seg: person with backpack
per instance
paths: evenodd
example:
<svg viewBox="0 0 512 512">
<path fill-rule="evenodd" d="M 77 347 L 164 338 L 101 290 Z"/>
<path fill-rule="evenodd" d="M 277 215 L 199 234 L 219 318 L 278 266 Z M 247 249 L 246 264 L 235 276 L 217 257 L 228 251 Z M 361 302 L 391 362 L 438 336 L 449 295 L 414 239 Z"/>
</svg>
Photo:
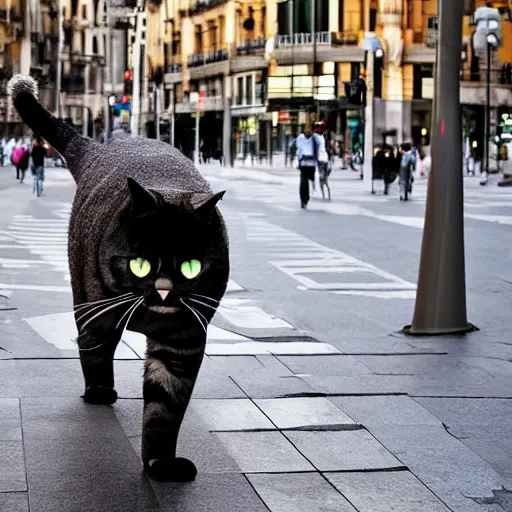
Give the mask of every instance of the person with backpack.
<svg viewBox="0 0 512 512">
<path fill-rule="evenodd" d="M 318 148 L 318 142 L 314 135 L 310 124 L 304 126 L 304 131 L 298 136 L 296 141 L 297 149 L 298 166 L 300 171 L 300 194 L 301 208 L 305 209 L 310 199 L 309 182 L 310 180 L 314 183 L 317 160 Z"/>
<path fill-rule="evenodd" d="M 15 167 L 16 171 L 16 179 L 23 183 L 25 172 L 28 167 L 30 156 L 28 149 L 22 144 L 20 142 L 12 151 L 11 159 L 12 163 Z"/>
</svg>

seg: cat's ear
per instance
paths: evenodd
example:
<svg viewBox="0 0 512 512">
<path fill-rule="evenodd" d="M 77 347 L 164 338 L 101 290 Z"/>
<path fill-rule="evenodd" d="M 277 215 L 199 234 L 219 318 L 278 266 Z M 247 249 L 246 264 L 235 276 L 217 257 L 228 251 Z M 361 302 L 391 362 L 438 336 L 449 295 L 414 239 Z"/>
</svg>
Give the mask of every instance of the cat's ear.
<svg viewBox="0 0 512 512">
<path fill-rule="evenodd" d="M 210 194 L 198 193 L 193 195 L 191 199 L 191 203 L 195 214 L 204 221 L 209 222 L 212 214 L 218 202 L 224 197 L 225 191 L 223 191 L 216 194 Z"/>
<path fill-rule="evenodd" d="M 130 213 L 135 217 L 140 217 L 153 212 L 157 209 L 158 204 L 156 196 L 150 191 L 145 188 L 132 178 L 128 177 L 127 179 L 131 200 L 131 209 Z"/>
</svg>

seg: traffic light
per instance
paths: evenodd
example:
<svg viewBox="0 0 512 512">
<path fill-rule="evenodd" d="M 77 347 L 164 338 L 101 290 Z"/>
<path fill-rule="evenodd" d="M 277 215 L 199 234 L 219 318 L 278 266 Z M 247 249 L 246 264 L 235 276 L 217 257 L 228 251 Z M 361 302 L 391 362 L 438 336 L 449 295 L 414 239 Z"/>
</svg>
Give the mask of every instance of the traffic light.
<svg viewBox="0 0 512 512">
<path fill-rule="evenodd" d="M 125 70 L 124 75 L 124 94 L 127 95 L 131 95 L 132 93 L 133 88 L 132 73 L 130 70 Z"/>
<path fill-rule="evenodd" d="M 349 103 L 356 106 L 365 105 L 366 101 L 366 85 L 365 81 L 361 78 L 348 82 L 344 82 L 345 95 Z"/>
</svg>

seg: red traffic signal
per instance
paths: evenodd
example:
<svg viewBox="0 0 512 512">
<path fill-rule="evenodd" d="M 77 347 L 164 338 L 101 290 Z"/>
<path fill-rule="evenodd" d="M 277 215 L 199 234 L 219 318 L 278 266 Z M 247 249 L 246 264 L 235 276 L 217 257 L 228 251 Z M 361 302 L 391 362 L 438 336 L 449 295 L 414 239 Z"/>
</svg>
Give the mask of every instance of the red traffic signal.
<svg viewBox="0 0 512 512">
<path fill-rule="evenodd" d="M 124 79 L 127 80 L 131 80 L 132 78 L 132 72 L 129 70 L 125 70 L 124 75 Z"/>
</svg>

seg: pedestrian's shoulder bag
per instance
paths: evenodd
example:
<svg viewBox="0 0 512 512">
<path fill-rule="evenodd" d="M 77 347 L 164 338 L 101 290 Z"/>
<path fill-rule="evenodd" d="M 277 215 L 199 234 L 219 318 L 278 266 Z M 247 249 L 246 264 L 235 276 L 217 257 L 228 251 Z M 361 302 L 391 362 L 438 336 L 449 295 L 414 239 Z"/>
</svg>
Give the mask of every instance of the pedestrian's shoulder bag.
<svg viewBox="0 0 512 512">
<path fill-rule="evenodd" d="M 317 152 L 318 144 L 313 134 L 312 137 L 313 151 L 313 155 L 309 155 L 303 156 L 302 157 L 299 163 L 299 167 L 314 167 L 316 166 L 317 158 Z"/>
</svg>

